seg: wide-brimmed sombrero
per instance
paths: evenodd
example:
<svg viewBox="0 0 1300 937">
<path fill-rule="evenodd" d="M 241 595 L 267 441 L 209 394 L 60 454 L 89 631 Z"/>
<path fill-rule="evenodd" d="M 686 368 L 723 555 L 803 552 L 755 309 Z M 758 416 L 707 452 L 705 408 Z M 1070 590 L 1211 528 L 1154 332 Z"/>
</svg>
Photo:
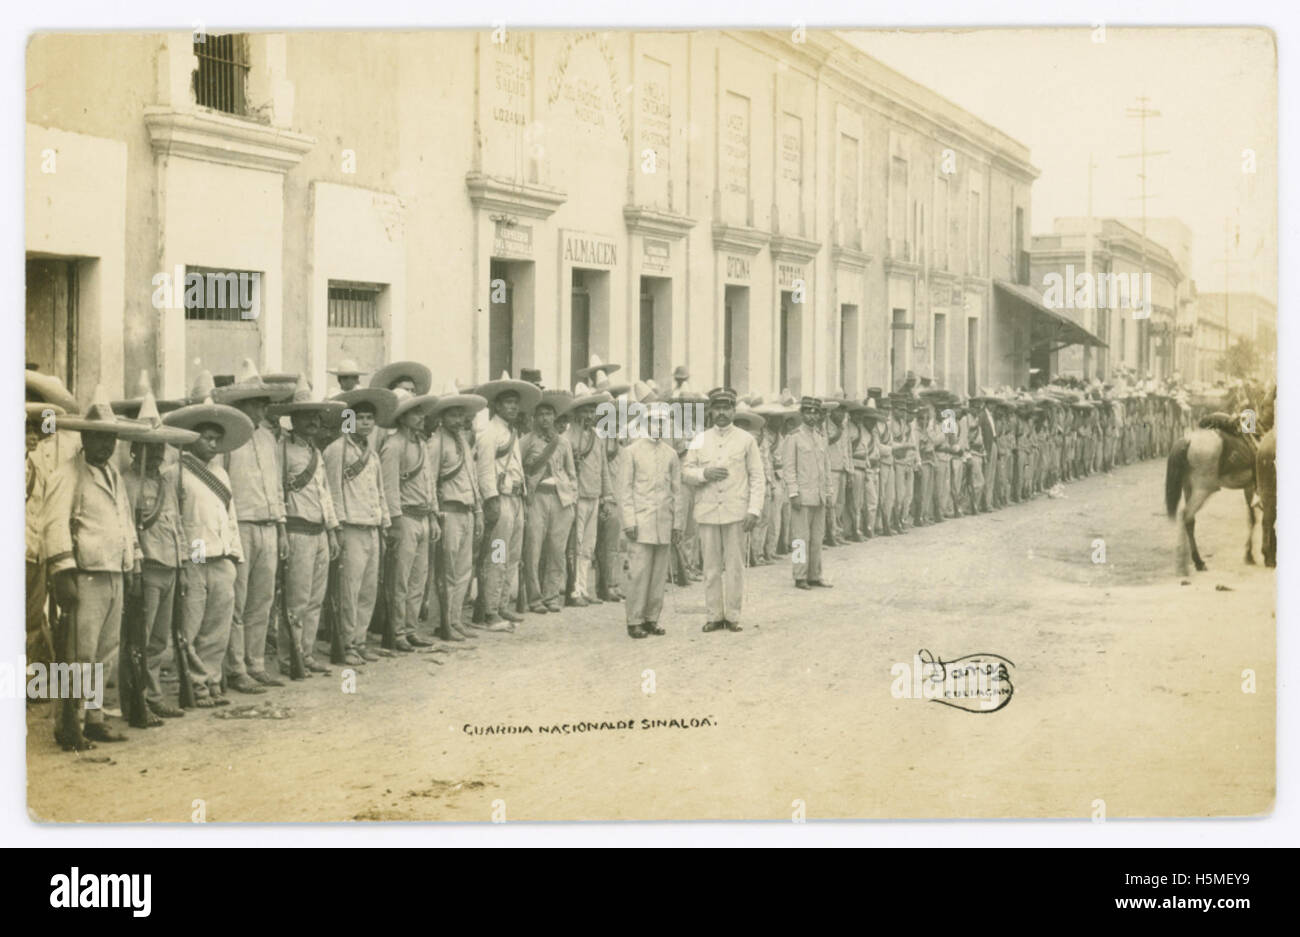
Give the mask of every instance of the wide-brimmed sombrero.
<svg viewBox="0 0 1300 937">
<path fill-rule="evenodd" d="M 230 405 L 243 400 L 264 398 L 273 404 L 287 399 L 293 394 L 293 387 L 289 384 L 268 382 L 259 374 L 252 360 L 247 358 L 242 361 L 237 369 L 232 383 L 214 388 L 212 396 L 215 403 Z"/>
<path fill-rule="evenodd" d="M 204 424 L 214 424 L 222 428 L 224 435 L 217 448 L 217 453 L 225 453 L 239 448 L 251 439 L 254 429 L 253 423 L 242 411 L 227 405 L 214 403 L 209 396 L 201 403 L 192 404 L 163 415 L 162 420 L 164 425 L 177 427 L 198 432 L 196 428 Z M 212 375 L 205 375 L 210 383 Z M 201 384 L 204 375 L 200 375 Z"/>
<path fill-rule="evenodd" d="M 431 413 L 439 398 L 426 394 L 414 395 L 402 388 L 390 392 L 395 395 L 396 403 L 392 418 L 393 424 L 396 425 L 401 418 L 413 410 L 426 417 Z"/>
<path fill-rule="evenodd" d="M 764 416 L 745 404 L 741 404 L 736 407 L 732 422 L 753 434 L 763 429 L 765 425 Z"/>
<path fill-rule="evenodd" d="M 576 398 L 573 393 L 563 389 L 551 389 L 543 391 L 537 407 L 545 406 L 552 407 L 557 418 L 573 410 Z"/>
<path fill-rule="evenodd" d="M 587 367 L 577 369 L 574 373 L 576 382 L 591 384 L 595 383 L 594 377 L 598 371 L 608 375 L 620 370 L 621 365 L 612 363 L 608 364 L 602 362 L 598 355 L 592 354 Z"/>
<path fill-rule="evenodd" d="M 59 377 L 28 369 L 25 372 L 25 393 L 27 401 L 55 403 L 67 413 L 77 413 L 80 409 L 75 398 L 68 390 Z"/>
<path fill-rule="evenodd" d="M 377 425 L 387 428 L 392 426 L 398 401 L 394 392 L 384 388 L 371 387 L 369 388 L 359 388 L 337 394 L 331 399 L 342 404 L 344 409 L 357 407 L 362 404 L 369 404 L 375 410 L 375 420 Z"/>
<path fill-rule="evenodd" d="M 613 399 L 612 395 L 605 391 L 597 391 L 580 381 L 575 386 L 573 394 L 574 399 L 571 409 L 575 410 L 589 406 L 594 406 L 604 403 L 611 403 Z"/>
<path fill-rule="evenodd" d="M 66 414 L 66 409 L 56 404 L 48 402 L 37 402 L 27 401 L 25 405 L 26 423 L 42 423 L 48 415 L 52 414 L 56 420 Z"/>
<path fill-rule="evenodd" d="M 89 405 L 83 415 L 65 416 L 57 420 L 58 429 L 73 431 L 110 433 L 124 438 L 143 429 L 140 424 L 120 417 L 114 413 L 106 392 L 102 385 L 97 385 Z"/>
<path fill-rule="evenodd" d="M 594 381 L 591 385 L 594 391 L 598 392 L 603 391 L 611 395 L 611 397 L 616 398 L 631 391 L 631 384 L 614 384 L 610 382 L 607 371 L 600 370 L 596 372 Z"/>
<path fill-rule="evenodd" d="M 291 400 L 275 404 L 267 408 L 268 417 L 274 418 L 312 413 L 316 413 L 326 420 L 337 418 L 346 405 L 337 400 L 316 400 L 306 379 L 300 378 L 297 386 L 293 391 Z"/>
<path fill-rule="evenodd" d="M 414 383 L 416 396 L 429 394 L 432 383 L 432 375 L 430 369 L 421 363 L 413 361 L 397 361 L 382 366 L 371 377 L 370 386 L 392 389 L 394 384 L 403 379 L 409 379 Z"/>
<path fill-rule="evenodd" d="M 440 414 L 446 410 L 459 407 L 465 410 L 467 416 L 472 416 L 489 405 L 487 399 L 476 393 L 462 391 L 456 381 L 452 380 L 448 384 L 443 394 L 438 396 L 436 405 L 432 408 L 432 413 L 436 415 Z"/>
<path fill-rule="evenodd" d="M 503 371 L 499 379 L 486 382 L 474 388 L 473 392 L 487 400 L 490 406 L 500 394 L 508 392 L 515 392 L 519 397 L 521 411 L 530 411 L 534 408 L 541 397 L 541 390 L 535 385 L 525 381 L 512 379 L 507 372 Z"/>
<path fill-rule="evenodd" d="M 167 426 L 162 421 L 159 406 L 151 391 L 146 388 L 138 412 L 137 421 L 142 428 L 128 437 L 131 442 L 171 445 L 180 448 L 188 445 L 199 438 L 199 433 L 177 426 Z M 147 378 L 142 378 L 142 382 L 147 382 Z"/>
</svg>

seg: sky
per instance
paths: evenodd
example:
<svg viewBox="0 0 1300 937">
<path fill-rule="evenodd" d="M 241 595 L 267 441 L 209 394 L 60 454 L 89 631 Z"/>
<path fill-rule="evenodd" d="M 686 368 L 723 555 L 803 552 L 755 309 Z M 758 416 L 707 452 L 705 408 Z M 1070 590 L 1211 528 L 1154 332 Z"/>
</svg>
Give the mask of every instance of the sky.
<svg viewBox="0 0 1300 937">
<path fill-rule="evenodd" d="M 1087 28 L 849 31 L 840 34 L 880 61 L 933 90 L 1029 147 L 1041 174 L 1032 187 L 1031 225 L 1034 233 L 1049 233 L 1055 217 L 1087 215 L 1088 160 L 1093 161 L 1093 212 L 1096 217 L 1137 217 L 1141 215 L 1139 160 L 1119 158 L 1140 150 L 1140 121 L 1125 115 L 1143 94 L 1160 116 L 1147 120 L 1147 150 L 1169 153 L 1147 159 L 1148 216 L 1181 219 L 1193 232 L 1191 274 L 1201 292 L 1223 292 L 1226 249 L 1230 289 L 1256 292 L 1277 302 L 1277 81 L 1274 36 L 1262 29 L 1163 28 L 1105 28 L 1103 35 Z M 1243 171 L 1250 159 L 1253 151 L 1254 173 Z"/>
</svg>

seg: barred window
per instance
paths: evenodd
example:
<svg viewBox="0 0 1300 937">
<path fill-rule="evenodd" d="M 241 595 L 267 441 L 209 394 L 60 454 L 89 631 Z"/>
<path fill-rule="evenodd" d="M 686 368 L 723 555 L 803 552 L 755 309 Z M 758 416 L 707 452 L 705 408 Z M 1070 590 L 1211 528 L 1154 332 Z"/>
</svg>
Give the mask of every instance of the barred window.
<svg viewBox="0 0 1300 937">
<path fill-rule="evenodd" d="M 384 288 L 382 284 L 336 281 L 330 280 L 328 292 L 328 327 L 333 328 L 353 328 L 378 330 L 382 328 L 379 305 L 379 296 Z"/>
<path fill-rule="evenodd" d="M 257 319 L 260 306 L 260 272 L 250 271 L 187 266 L 184 284 L 175 286 L 183 302 L 186 319 L 196 321 L 253 322 Z"/>
<path fill-rule="evenodd" d="M 200 33 L 195 36 L 193 49 L 198 61 L 198 68 L 194 74 L 194 90 L 197 103 L 202 106 L 237 115 L 246 114 L 246 82 L 249 70 L 249 62 L 247 36 L 243 34 L 213 35 Z"/>
</svg>

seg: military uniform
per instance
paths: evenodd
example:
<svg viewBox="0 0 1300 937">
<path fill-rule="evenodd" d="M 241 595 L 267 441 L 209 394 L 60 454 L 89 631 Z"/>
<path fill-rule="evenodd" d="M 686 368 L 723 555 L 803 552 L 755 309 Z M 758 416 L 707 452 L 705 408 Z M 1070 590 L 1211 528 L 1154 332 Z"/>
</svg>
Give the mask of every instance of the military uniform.
<svg viewBox="0 0 1300 937">
<path fill-rule="evenodd" d="M 340 527 L 340 556 L 337 588 L 344 647 L 365 657 L 368 626 L 377 600 L 380 554 L 380 539 L 391 523 L 388 514 L 389 505 L 384 492 L 382 464 L 368 438 L 354 433 L 343 433 L 325 449 L 323 456 L 331 499 Z"/>
<path fill-rule="evenodd" d="M 565 433 L 555 433 L 549 441 L 535 431 L 521 438 L 520 447 L 526 478 L 524 556 L 525 587 L 528 602 L 533 611 L 559 612 L 566 580 L 566 550 L 575 519 L 578 487 L 577 474 L 570 440 Z"/>
<path fill-rule="evenodd" d="M 623 454 L 619 484 L 621 500 L 619 513 L 625 530 L 635 532 L 629 543 L 629 578 L 626 599 L 626 623 L 629 629 L 657 623 L 662 612 L 672 538 L 682 534 L 684 523 L 681 510 L 681 466 L 671 446 L 658 439 L 636 439 Z"/>
<path fill-rule="evenodd" d="M 476 470 L 480 495 L 485 503 L 494 498 L 499 498 L 499 512 L 495 525 L 485 533 L 487 548 L 484 552 L 480 576 L 480 587 L 485 591 L 484 603 L 488 624 L 494 623 L 498 617 L 517 618 L 511 607 L 518 590 L 519 564 L 521 560 L 524 522 L 523 501 L 525 480 L 517 432 L 498 415 L 494 415 L 475 445 Z M 498 540 L 505 552 L 504 562 L 493 561 L 493 546 Z"/>
<path fill-rule="evenodd" d="M 792 505 L 791 527 L 792 549 L 801 541 L 805 557 L 792 565 L 796 585 L 822 581 L 821 550 L 827 509 L 833 502 L 833 487 L 826 444 L 820 434 L 806 424 L 786 438 L 783 459 L 786 470 L 786 494 Z"/>
</svg>

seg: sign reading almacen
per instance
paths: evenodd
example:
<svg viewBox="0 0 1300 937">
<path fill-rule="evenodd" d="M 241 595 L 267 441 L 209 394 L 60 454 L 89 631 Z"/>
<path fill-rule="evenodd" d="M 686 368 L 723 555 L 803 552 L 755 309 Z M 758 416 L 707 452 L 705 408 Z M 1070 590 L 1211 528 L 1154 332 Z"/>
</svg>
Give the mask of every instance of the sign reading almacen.
<svg viewBox="0 0 1300 937">
<path fill-rule="evenodd" d="M 562 258 L 565 263 L 583 267 L 613 268 L 617 262 L 616 242 L 609 238 L 577 231 L 561 230 L 562 250 Z"/>
</svg>

